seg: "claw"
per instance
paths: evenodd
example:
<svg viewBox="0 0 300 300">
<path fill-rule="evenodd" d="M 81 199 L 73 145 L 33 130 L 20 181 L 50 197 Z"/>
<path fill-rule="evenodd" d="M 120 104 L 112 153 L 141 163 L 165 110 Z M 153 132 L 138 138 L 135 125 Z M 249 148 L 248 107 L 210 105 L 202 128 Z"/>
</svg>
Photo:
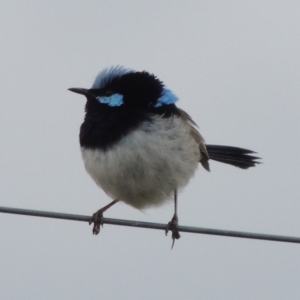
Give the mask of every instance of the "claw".
<svg viewBox="0 0 300 300">
<path fill-rule="evenodd" d="M 177 226 L 178 228 L 178 218 L 176 214 L 174 214 L 173 218 L 171 220 L 168 224 L 165 231 L 166 235 L 167 235 L 170 230 L 172 233 L 172 240 L 173 240 L 172 244 L 171 249 L 173 249 L 175 241 L 175 240 L 180 238 L 180 236 Z"/>
<path fill-rule="evenodd" d="M 103 227 L 104 222 L 103 217 L 103 213 L 109 208 L 118 202 L 119 200 L 116 199 L 104 207 L 103 207 L 97 211 L 97 212 L 93 214 L 90 221 L 89 220 L 89 224 L 90 226 L 93 222 L 94 224 L 93 229 L 93 233 L 94 235 L 98 235 L 100 231 L 101 226 Z"/>
<path fill-rule="evenodd" d="M 101 225 L 103 228 L 103 213 L 102 208 L 95 213 L 93 214 L 89 223 L 90 226 L 93 222 L 94 224 L 93 229 L 92 231 L 94 235 L 98 235 L 100 232 Z"/>
</svg>

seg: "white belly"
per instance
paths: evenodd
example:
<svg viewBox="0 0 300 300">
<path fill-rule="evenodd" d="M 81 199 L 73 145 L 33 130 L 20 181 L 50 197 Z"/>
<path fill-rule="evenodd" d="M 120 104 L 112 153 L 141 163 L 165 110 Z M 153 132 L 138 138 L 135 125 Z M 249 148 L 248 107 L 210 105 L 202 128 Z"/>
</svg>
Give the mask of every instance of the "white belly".
<svg viewBox="0 0 300 300">
<path fill-rule="evenodd" d="M 175 189 L 179 189 L 185 186 L 193 175 L 198 165 L 200 157 L 199 149 L 197 143 L 189 134 L 189 127 L 180 119 L 176 117 L 168 119 L 157 116 L 155 124 L 147 122 L 137 130 L 129 134 L 107 151 L 86 149 L 82 147 L 81 150 L 86 170 L 100 187 L 111 197 L 122 201 L 130 205 L 139 209 L 159 205 L 172 198 Z"/>
</svg>

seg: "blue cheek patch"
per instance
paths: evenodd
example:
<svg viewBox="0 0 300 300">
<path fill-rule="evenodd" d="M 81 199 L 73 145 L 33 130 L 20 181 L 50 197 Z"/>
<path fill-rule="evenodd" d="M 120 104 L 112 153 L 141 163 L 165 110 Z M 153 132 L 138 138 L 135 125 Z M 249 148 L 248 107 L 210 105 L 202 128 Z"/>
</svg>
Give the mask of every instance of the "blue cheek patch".
<svg viewBox="0 0 300 300">
<path fill-rule="evenodd" d="M 123 96 L 120 94 L 117 93 L 110 96 L 101 96 L 97 97 L 97 99 L 100 103 L 109 105 L 109 106 L 113 107 L 117 106 L 121 106 L 123 103 Z"/>
<path fill-rule="evenodd" d="M 168 105 L 173 104 L 177 101 L 178 101 L 178 98 L 170 91 L 172 90 L 167 89 L 163 89 L 162 95 L 160 97 L 157 101 L 155 107 L 160 107 L 164 105 Z"/>
</svg>

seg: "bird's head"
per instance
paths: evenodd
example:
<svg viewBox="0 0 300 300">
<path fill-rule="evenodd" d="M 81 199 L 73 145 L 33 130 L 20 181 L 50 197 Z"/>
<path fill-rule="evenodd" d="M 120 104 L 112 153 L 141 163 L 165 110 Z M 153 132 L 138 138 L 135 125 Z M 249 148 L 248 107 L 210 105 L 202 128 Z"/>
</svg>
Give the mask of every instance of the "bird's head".
<svg viewBox="0 0 300 300">
<path fill-rule="evenodd" d="M 91 88 L 92 89 L 74 88 L 70 88 L 69 90 L 76 93 L 87 96 L 88 102 L 91 101 L 100 108 L 105 106 L 113 108 L 116 107 L 136 107 L 146 109 L 148 108 L 152 110 L 167 105 L 173 104 L 177 101 L 177 97 L 169 90 L 164 85 L 156 76 L 145 71 L 139 72 L 119 66 L 105 69 L 98 74 Z"/>
</svg>

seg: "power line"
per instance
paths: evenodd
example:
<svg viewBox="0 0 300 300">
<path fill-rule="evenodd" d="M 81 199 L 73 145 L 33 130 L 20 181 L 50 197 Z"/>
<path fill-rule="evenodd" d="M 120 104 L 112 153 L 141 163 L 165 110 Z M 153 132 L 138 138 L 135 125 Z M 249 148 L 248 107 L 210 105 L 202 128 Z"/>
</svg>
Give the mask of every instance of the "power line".
<svg viewBox="0 0 300 300">
<path fill-rule="evenodd" d="M 185 232 L 202 234 L 224 236 L 232 237 L 253 239 L 275 241 L 281 242 L 296 243 L 300 243 L 300 237 L 296 237 L 275 235 L 255 233 L 236 231 L 214 229 L 204 228 L 185 226 L 178 226 L 178 230 L 181 232 Z M 44 211 L 32 210 L 15 208 L 5 207 L 0 207 L 0 212 L 5 213 L 24 215 L 60 219 L 78 221 L 87 222 L 91 222 L 91 216 L 78 215 Z M 103 223 L 106 224 L 124 226 L 144 228 L 152 229 L 165 230 L 167 225 L 159 223 L 153 223 L 137 221 L 116 219 L 107 218 L 103 218 Z"/>
</svg>

